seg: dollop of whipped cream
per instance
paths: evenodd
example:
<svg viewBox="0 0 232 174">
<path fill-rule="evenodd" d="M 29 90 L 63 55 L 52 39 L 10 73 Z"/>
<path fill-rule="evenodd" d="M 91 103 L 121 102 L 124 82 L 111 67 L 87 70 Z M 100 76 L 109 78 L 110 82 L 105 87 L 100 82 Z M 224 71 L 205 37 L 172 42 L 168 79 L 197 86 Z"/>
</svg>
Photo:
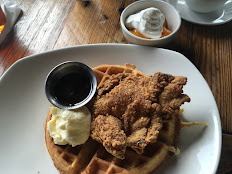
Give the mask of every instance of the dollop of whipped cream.
<svg viewBox="0 0 232 174">
<path fill-rule="evenodd" d="M 152 7 L 143 10 L 135 14 L 129 16 L 126 20 L 125 24 L 128 29 L 132 29 L 134 28 L 139 31 L 142 35 L 148 38 L 156 39 L 161 37 L 163 30 L 163 25 L 165 21 L 165 18 L 161 11 L 159 9 Z"/>
<path fill-rule="evenodd" d="M 47 123 L 47 128 L 50 133 L 50 135 L 53 139 L 55 144 L 61 145 L 65 145 L 67 144 L 72 145 L 72 147 L 76 146 L 77 145 L 84 144 L 88 139 L 90 134 L 91 114 L 87 107 L 83 106 L 83 107 L 73 110 L 68 110 L 60 109 L 56 107 L 51 107 L 50 110 L 52 116 L 51 120 Z"/>
</svg>

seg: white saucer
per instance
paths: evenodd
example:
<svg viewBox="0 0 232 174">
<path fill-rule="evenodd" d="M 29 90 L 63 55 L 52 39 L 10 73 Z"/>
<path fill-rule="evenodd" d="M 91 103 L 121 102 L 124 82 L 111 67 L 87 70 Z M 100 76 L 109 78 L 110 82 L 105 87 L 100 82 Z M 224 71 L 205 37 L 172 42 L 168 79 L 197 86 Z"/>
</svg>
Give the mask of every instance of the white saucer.
<svg viewBox="0 0 232 174">
<path fill-rule="evenodd" d="M 226 23 L 232 20 L 232 0 L 228 0 L 223 8 L 217 10 L 217 11 L 209 13 L 197 13 L 189 9 L 189 8 L 185 2 L 185 0 L 165 0 L 169 3 L 175 7 L 179 13 L 182 19 L 183 19 L 190 22 L 202 25 L 218 25 Z"/>
</svg>

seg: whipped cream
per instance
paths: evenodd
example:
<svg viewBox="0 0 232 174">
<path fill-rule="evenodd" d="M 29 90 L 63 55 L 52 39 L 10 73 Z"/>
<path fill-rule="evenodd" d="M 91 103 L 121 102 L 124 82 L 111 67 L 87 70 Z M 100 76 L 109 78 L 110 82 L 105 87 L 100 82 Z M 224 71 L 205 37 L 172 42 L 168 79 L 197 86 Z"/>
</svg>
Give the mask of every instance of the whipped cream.
<svg viewBox="0 0 232 174">
<path fill-rule="evenodd" d="M 88 139 L 90 134 L 91 114 L 87 107 L 83 106 L 83 107 L 73 110 L 66 110 L 53 107 L 49 108 L 52 115 L 52 119 L 47 123 L 47 128 L 50 133 L 50 135 L 53 139 L 55 144 L 61 145 L 65 145 L 67 144 L 72 145 L 72 147 L 76 146 L 77 145 L 84 144 Z"/>
<path fill-rule="evenodd" d="M 152 7 L 143 10 L 135 14 L 129 16 L 126 20 L 125 24 L 128 29 L 132 29 L 134 28 L 139 31 L 142 35 L 148 38 L 156 39 L 161 37 L 163 30 L 163 25 L 165 21 L 165 17 L 164 16 L 159 9 Z"/>
</svg>

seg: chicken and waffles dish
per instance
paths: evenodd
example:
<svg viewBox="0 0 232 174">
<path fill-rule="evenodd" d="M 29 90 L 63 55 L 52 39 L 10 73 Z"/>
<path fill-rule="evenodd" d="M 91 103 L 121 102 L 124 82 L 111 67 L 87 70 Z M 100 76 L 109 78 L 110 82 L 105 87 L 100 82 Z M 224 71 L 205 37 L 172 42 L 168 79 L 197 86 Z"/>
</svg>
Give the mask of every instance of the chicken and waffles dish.
<svg viewBox="0 0 232 174">
<path fill-rule="evenodd" d="M 118 65 L 103 65 L 93 68 L 98 81 L 97 91 L 95 96 L 87 106 L 91 114 L 90 136 L 84 144 L 73 147 L 70 145 L 59 145 L 55 144 L 47 129 L 47 124 L 51 119 L 53 115 L 49 112 L 45 125 L 45 138 L 48 151 L 57 169 L 62 173 L 106 173 L 110 174 L 119 173 L 151 173 L 171 155 L 178 154 L 179 150 L 176 146 L 176 141 L 180 131 L 184 124 L 180 119 L 180 115 L 181 111 L 180 106 L 186 102 L 190 102 L 190 98 L 185 94 L 183 94 L 183 86 L 187 83 L 187 78 L 182 76 L 174 76 L 157 72 L 153 76 L 149 76 L 137 70 L 133 64 L 125 64 L 124 66 Z"/>
</svg>

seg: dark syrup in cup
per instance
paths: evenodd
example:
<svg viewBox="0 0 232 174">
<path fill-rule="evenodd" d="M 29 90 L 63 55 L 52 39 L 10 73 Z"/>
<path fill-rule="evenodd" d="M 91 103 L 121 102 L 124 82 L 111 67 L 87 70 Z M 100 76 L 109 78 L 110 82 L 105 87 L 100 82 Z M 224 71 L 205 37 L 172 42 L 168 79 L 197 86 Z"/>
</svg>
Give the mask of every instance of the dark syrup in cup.
<svg viewBox="0 0 232 174">
<path fill-rule="evenodd" d="M 45 88 L 46 94 L 48 99 L 53 105 L 62 109 L 75 109 L 80 107 L 88 103 L 94 95 L 95 92 L 97 87 L 97 82 L 95 74 L 91 68 L 84 64 L 80 62 L 65 62 L 55 67 L 49 74 L 46 80 L 45 84 Z"/>
</svg>

